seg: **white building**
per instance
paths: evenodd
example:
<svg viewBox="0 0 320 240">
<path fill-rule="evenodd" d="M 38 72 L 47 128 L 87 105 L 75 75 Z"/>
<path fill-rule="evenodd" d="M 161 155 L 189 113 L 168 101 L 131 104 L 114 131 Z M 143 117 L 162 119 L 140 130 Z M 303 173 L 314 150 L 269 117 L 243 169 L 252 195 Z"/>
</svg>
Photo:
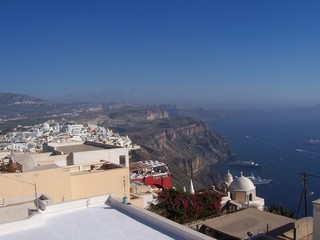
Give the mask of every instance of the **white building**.
<svg viewBox="0 0 320 240">
<path fill-rule="evenodd" d="M 233 180 L 233 176 L 231 174 L 229 170 L 228 171 L 224 178 L 224 182 L 220 183 L 218 187 L 223 193 L 227 193 L 228 189 L 230 185 Z"/>
<path fill-rule="evenodd" d="M 219 188 L 223 191 L 227 191 L 228 195 L 227 199 L 223 199 L 224 201 L 225 202 L 229 200 L 233 201 L 240 204 L 241 208 L 254 207 L 260 210 L 264 209 L 265 202 L 264 204 L 264 199 L 257 196 L 256 195 L 256 188 L 255 186 L 250 179 L 244 176 L 243 175 L 241 171 L 240 176 L 241 177 L 235 178 L 233 178 L 233 177 L 229 171 L 228 172 L 225 177 L 224 182 L 219 185 Z"/>
<path fill-rule="evenodd" d="M 64 156 L 65 162 L 57 164 L 60 166 L 67 166 L 76 165 L 91 164 L 102 161 L 105 161 L 124 166 L 129 167 L 129 156 L 128 149 L 116 146 L 95 142 L 87 141 L 83 143 L 44 143 L 43 148 L 43 152 L 53 152 L 54 155 L 59 156 Z"/>
<path fill-rule="evenodd" d="M 63 125 L 61 129 L 61 132 L 68 133 L 71 135 L 79 135 L 81 134 L 84 127 L 83 125 L 79 124 L 65 124 L 67 125 Z"/>
</svg>

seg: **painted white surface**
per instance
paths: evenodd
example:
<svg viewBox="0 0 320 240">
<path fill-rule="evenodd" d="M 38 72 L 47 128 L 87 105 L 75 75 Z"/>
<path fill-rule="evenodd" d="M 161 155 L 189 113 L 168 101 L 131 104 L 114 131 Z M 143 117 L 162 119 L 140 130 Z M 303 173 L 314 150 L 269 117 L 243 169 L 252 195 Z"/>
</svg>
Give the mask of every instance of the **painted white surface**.
<svg viewBox="0 0 320 240">
<path fill-rule="evenodd" d="M 199 239 L 212 239 L 207 236 L 155 214 L 144 209 L 139 208 L 133 205 L 122 204 L 121 200 L 108 195 L 103 195 L 96 197 L 47 206 L 46 210 L 26 220 L 4 224 L 0 224 L 0 240 L 4 239 L 9 240 L 31 240 L 38 239 L 53 240 L 72 239 L 79 240 L 130 239 L 136 240 L 149 239 Z"/>
<path fill-rule="evenodd" d="M 100 206 L 84 207 L 64 212 L 55 213 L 41 216 L 43 219 L 42 224 L 35 227 L 29 226 L 26 230 L 19 231 L 19 225 L 15 224 L 16 231 L 8 234 L 0 235 L 0 239 L 13 240 L 25 240 L 44 239 L 48 240 L 75 239 L 79 240 L 84 239 L 155 239 L 174 239 L 144 224 L 108 205 L 98 205 Z"/>
</svg>

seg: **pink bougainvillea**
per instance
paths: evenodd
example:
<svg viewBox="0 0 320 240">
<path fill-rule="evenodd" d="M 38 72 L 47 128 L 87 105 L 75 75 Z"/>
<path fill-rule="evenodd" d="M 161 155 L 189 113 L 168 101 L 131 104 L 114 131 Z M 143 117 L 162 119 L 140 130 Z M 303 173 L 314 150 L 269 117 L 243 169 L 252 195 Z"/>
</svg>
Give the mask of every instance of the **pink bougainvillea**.
<svg viewBox="0 0 320 240">
<path fill-rule="evenodd" d="M 198 219 L 216 215 L 219 214 L 220 207 L 221 201 L 221 196 L 215 192 L 209 191 L 193 194 L 187 193 L 183 191 L 174 189 L 165 189 L 158 195 L 158 203 L 150 206 L 150 210 L 168 218 L 177 222 L 181 223 L 185 223 L 194 221 Z"/>
</svg>

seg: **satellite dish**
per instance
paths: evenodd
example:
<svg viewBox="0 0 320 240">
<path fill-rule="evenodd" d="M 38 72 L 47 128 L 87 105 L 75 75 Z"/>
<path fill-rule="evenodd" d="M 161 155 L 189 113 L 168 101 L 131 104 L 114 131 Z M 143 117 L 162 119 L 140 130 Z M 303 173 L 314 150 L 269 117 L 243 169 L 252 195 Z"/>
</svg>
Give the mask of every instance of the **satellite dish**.
<svg viewBox="0 0 320 240">
<path fill-rule="evenodd" d="M 34 202 L 34 203 L 37 208 L 38 209 L 42 211 L 46 210 L 46 207 L 44 203 L 39 199 L 35 199 Z"/>
</svg>

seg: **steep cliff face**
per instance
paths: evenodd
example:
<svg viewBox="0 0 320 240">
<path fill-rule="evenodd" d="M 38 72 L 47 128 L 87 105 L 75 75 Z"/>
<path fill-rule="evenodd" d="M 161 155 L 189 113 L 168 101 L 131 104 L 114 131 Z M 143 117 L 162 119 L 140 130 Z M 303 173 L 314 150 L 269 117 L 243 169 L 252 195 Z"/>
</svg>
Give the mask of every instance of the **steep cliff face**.
<svg viewBox="0 0 320 240">
<path fill-rule="evenodd" d="M 151 110 L 147 111 L 147 115 L 146 119 L 149 120 L 154 120 L 159 119 L 168 118 L 169 116 L 167 112 L 162 110 L 157 109 L 155 110 Z"/>
<path fill-rule="evenodd" d="M 175 186 L 182 187 L 188 185 L 190 177 L 187 175 L 191 173 L 191 165 L 192 165 L 195 181 L 194 186 L 199 189 L 211 187 L 213 184 L 217 184 L 217 175 L 212 165 L 218 161 L 226 160 L 230 155 L 230 151 L 227 144 L 222 137 L 211 131 L 209 129 L 206 123 L 190 119 L 158 119 L 147 123 L 141 123 L 138 128 L 137 124 L 134 128 L 127 127 L 115 128 L 116 131 L 119 130 L 126 133 L 135 143 L 141 145 L 142 150 L 132 153 L 132 160 L 137 161 L 141 160 L 154 159 L 168 163 L 173 174 L 173 178 Z"/>
<path fill-rule="evenodd" d="M 143 146 L 148 149 L 152 149 L 152 152 L 157 152 L 157 155 L 164 158 L 160 160 L 166 160 L 166 158 L 173 159 L 178 157 L 177 152 L 181 156 L 188 156 L 191 158 L 195 158 L 201 156 L 206 159 L 211 163 L 226 159 L 229 153 L 227 149 L 227 145 L 223 139 L 218 135 L 209 130 L 206 123 L 192 120 L 171 120 L 171 126 L 168 126 L 161 129 L 161 123 L 156 127 L 155 132 L 147 136 L 141 136 L 139 133 L 139 137 L 133 136 L 136 140 L 135 142 Z"/>
</svg>

